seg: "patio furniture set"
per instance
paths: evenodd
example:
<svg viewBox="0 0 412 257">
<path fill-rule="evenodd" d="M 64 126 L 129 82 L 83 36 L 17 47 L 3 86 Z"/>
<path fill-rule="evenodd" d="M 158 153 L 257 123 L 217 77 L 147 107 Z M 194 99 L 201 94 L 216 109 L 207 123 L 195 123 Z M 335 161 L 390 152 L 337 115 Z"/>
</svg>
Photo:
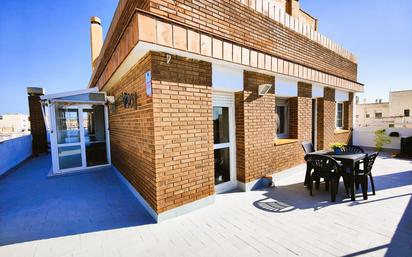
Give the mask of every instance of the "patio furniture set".
<svg viewBox="0 0 412 257">
<path fill-rule="evenodd" d="M 323 179 L 325 183 L 325 190 L 330 191 L 331 195 L 331 201 L 335 202 L 338 191 L 340 178 L 343 178 L 344 185 L 346 191 L 346 195 L 350 195 L 352 201 L 354 201 L 356 193 L 355 188 L 358 189 L 361 187 L 364 201 L 368 199 L 368 178 L 370 178 L 373 196 L 375 193 L 375 187 L 372 174 L 372 170 L 374 162 L 379 152 L 377 152 L 370 154 L 365 153 L 362 147 L 350 145 L 342 147 L 339 152 L 321 150 L 316 152 L 311 142 L 303 142 L 302 146 L 305 153 L 305 161 L 307 162 L 307 166 L 304 184 L 309 190 L 311 196 L 313 193 L 313 182 L 315 182 L 315 188 L 319 189 L 321 179 Z"/>
</svg>

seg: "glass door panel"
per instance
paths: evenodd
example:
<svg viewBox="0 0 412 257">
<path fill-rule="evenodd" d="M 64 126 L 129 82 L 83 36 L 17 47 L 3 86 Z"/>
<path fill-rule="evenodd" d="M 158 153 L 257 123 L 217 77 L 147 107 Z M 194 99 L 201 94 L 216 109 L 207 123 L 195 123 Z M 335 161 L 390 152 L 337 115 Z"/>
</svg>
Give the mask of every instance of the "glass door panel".
<svg viewBox="0 0 412 257">
<path fill-rule="evenodd" d="M 215 106 L 217 107 L 213 107 L 213 117 L 214 139 L 214 157 L 215 179 L 215 185 L 222 184 L 231 180 L 230 173 L 230 154 L 229 117 L 229 107 L 219 107 Z"/>
<path fill-rule="evenodd" d="M 219 149 L 215 149 L 214 151 L 214 155 L 215 181 L 215 185 L 218 185 L 230 181 L 230 151 L 229 146 L 225 148 Z"/>
<path fill-rule="evenodd" d="M 229 141 L 229 108 L 227 107 L 213 107 L 213 121 L 214 127 L 213 125 L 214 131 L 214 144 L 228 143 Z"/>
<path fill-rule="evenodd" d="M 80 127 L 79 115 L 79 111 L 78 106 L 61 104 L 57 104 L 55 108 L 56 129 L 57 143 L 57 154 L 59 166 L 59 170 L 82 167 L 82 157 Z"/>
<path fill-rule="evenodd" d="M 75 145 L 71 146 L 66 146 L 58 147 L 59 168 L 61 169 L 65 169 L 74 168 L 82 166 L 81 146 L 79 145 Z"/>
<path fill-rule="evenodd" d="M 105 120 L 104 105 L 94 105 L 92 106 L 83 108 L 83 123 L 85 143 L 86 159 L 86 166 L 90 167 L 91 166 L 102 165 L 108 163 L 107 157 L 106 144 Z"/>
<path fill-rule="evenodd" d="M 60 144 L 76 143 L 80 143 L 80 136 L 79 115 L 79 111 L 77 106 L 56 105 L 56 117 L 57 139 L 57 143 Z"/>
</svg>

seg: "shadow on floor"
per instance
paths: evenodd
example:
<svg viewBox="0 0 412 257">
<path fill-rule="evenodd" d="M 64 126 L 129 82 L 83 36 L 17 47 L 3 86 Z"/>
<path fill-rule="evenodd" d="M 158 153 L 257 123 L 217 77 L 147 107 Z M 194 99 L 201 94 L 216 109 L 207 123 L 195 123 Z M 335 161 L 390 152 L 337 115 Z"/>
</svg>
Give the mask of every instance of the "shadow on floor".
<svg viewBox="0 0 412 257">
<path fill-rule="evenodd" d="M 412 227 L 412 198 L 410 198 L 409 202 L 401 219 L 397 227 L 397 229 L 388 247 L 388 251 L 387 251 L 385 256 L 391 257 L 404 256 L 412 256 L 412 239 L 411 235 Z"/>
<path fill-rule="evenodd" d="M 364 250 L 345 255 L 342 257 L 350 257 L 363 256 L 366 254 L 373 254 L 373 252 L 383 249 L 386 249 L 385 257 L 412 256 L 412 239 L 410 235 L 412 228 L 412 198 L 411 198 L 399 223 L 396 230 L 394 235 L 392 238 L 390 243 L 371 248 L 364 249 Z"/>
<path fill-rule="evenodd" d="M 110 167 L 88 173 L 79 174 L 54 178 L 46 178 L 51 166 L 50 156 L 46 155 L 30 159 L 18 167 L 8 175 L 0 179 L 0 245 L 4 245 L 34 240 L 43 239 L 89 232 L 135 226 L 154 223 L 152 218 L 129 190 L 121 181 Z"/>
<path fill-rule="evenodd" d="M 349 204 L 349 206 L 355 206 L 359 204 L 366 204 L 372 202 L 381 201 L 399 197 L 411 196 L 412 194 L 403 194 L 381 199 L 364 201 L 361 195 L 361 190 L 357 191 L 356 201 L 351 201 L 346 195 L 342 180 L 340 183 L 336 202 L 331 202 L 330 193 L 324 190 L 324 185 L 321 185 L 319 190 L 314 189 L 313 197 L 309 195 L 309 191 L 303 186 L 303 183 L 292 184 L 284 186 L 277 186 L 273 188 L 266 189 L 264 195 L 265 197 L 253 203 L 256 208 L 266 211 L 276 213 L 290 212 L 296 209 L 312 209 L 316 211 L 331 205 L 342 204 L 342 203 Z M 412 170 L 408 171 L 403 171 L 385 175 L 375 176 L 374 177 L 377 195 L 381 189 L 382 190 L 410 185 L 412 185 Z M 369 195 L 371 195 L 371 190 L 369 185 Z"/>
</svg>

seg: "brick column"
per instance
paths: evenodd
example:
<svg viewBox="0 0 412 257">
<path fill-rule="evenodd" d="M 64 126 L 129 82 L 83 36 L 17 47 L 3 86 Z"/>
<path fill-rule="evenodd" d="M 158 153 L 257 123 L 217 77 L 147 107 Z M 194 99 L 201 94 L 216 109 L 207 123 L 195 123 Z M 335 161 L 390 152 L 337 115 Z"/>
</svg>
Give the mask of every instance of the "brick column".
<svg viewBox="0 0 412 257">
<path fill-rule="evenodd" d="M 267 75 L 248 71 L 244 71 L 244 91 L 235 94 L 236 131 L 237 167 L 237 179 L 242 182 L 246 183 L 266 175 L 273 173 L 273 165 L 274 145 L 276 132 L 275 115 L 275 103 L 274 86 L 270 90 L 265 96 L 258 96 L 258 86 L 262 84 L 269 84 L 274 85 L 274 77 Z"/>
<path fill-rule="evenodd" d="M 289 113 L 289 126 L 288 130 L 289 134 L 289 138 L 294 139 L 298 139 L 299 135 L 299 117 L 298 119 L 299 113 L 299 98 L 297 97 L 293 97 L 288 99 Z"/>
<path fill-rule="evenodd" d="M 294 139 L 298 139 L 301 141 L 311 141 L 312 123 L 312 86 L 313 85 L 301 82 L 298 82 L 298 96 L 289 99 L 289 137 Z"/>
<path fill-rule="evenodd" d="M 298 139 L 302 141 L 311 141 L 312 133 L 312 85 L 307 83 L 299 82 L 298 85 L 298 111 L 299 109 L 298 116 Z"/>
<path fill-rule="evenodd" d="M 196 60 L 173 55 L 169 64 L 166 60 L 166 53 L 152 52 L 152 71 L 154 136 L 155 152 L 156 190 L 157 203 L 156 210 L 158 214 L 194 201 L 202 199 L 214 194 L 215 190 L 214 179 L 213 121 L 212 104 L 212 67 L 211 63 Z"/>
<path fill-rule="evenodd" d="M 351 130 L 353 125 L 353 101 L 354 95 L 351 91 L 349 94 L 349 100 L 344 102 L 344 129 L 349 130 Z"/>
<path fill-rule="evenodd" d="M 46 130 L 44 121 L 43 114 L 41 109 L 40 96 L 44 95 L 44 90 L 41 88 L 28 87 L 30 88 L 27 88 L 29 108 L 30 122 L 31 127 L 32 143 L 32 152 L 35 156 L 41 153 L 45 153 L 48 151 Z"/>
<path fill-rule="evenodd" d="M 334 138 L 335 124 L 335 110 L 336 106 L 335 101 L 335 89 L 324 87 L 324 97 L 318 99 L 317 104 L 318 104 L 317 108 L 318 114 L 317 120 L 318 130 L 317 140 L 318 144 L 318 149 L 329 149 L 329 143 L 333 142 Z"/>
</svg>

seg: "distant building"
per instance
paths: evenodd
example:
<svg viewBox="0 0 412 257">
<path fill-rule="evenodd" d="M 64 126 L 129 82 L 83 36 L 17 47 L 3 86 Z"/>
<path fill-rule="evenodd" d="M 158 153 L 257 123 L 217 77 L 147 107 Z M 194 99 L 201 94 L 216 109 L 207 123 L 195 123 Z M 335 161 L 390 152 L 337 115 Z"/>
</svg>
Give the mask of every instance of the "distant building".
<svg viewBox="0 0 412 257">
<path fill-rule="evenodd" d="M 12 138 L 18 137 L 27 134 L 29 134 L 30 131 L 30 127 L 29 116 L 24 114 L 3 114 L 5 115 L 0 115 L 0 141 L 6 140 Z"/>
<path fill-rule="evenodd" d="M 355 127 L 383 127 L 408 128 L 412 128 L 412 119 L 411 115 L 412 105 L 412 90 L 406 90 L 404 91 L 398 91 L 390 92 L 389 98 L 389 102 L 383 102 L 380 100 L 376 100 L 375 103 L 359 103 L 357 100 L 356 108 Z"/>
</svg>

